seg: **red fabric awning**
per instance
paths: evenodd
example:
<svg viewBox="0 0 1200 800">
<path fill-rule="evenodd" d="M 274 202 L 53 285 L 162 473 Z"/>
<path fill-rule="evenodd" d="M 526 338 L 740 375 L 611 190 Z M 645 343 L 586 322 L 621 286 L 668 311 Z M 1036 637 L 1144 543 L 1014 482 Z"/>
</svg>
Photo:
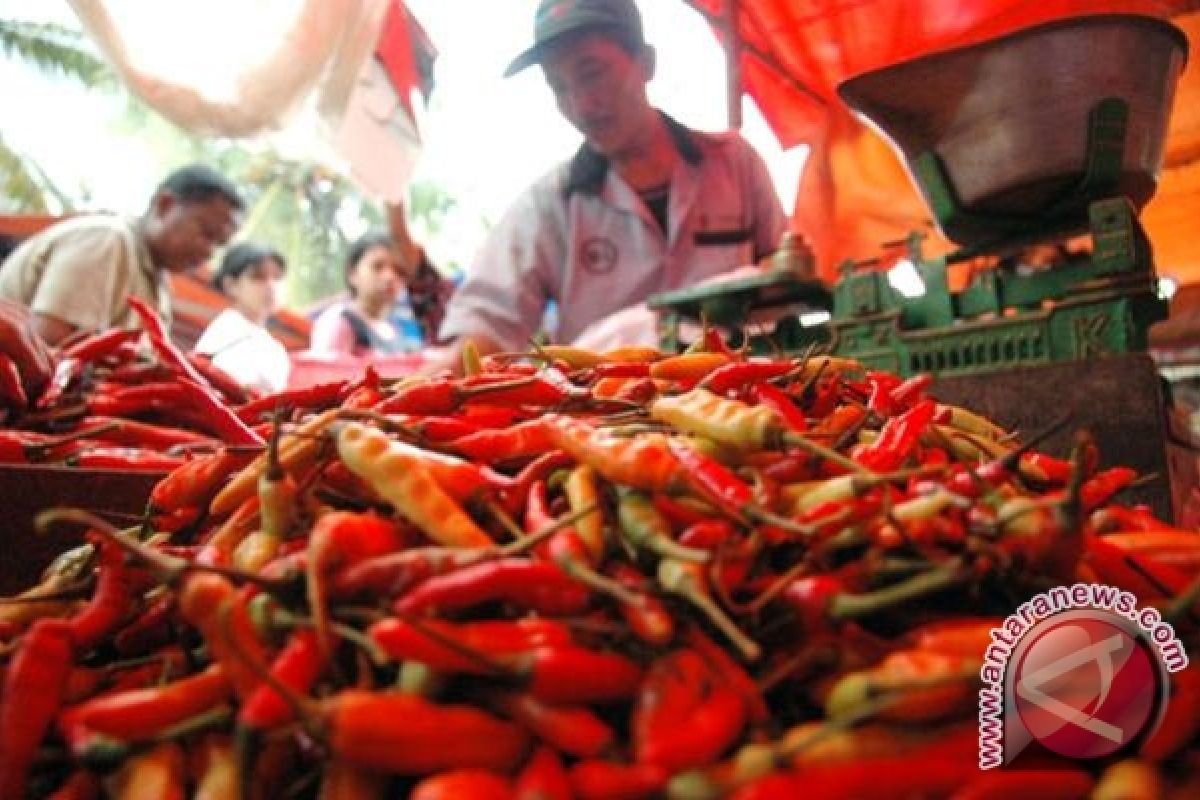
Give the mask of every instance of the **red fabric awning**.
<svg viewBox="0 0 1200 800">
<path fill-rule="evenodd" d="M 740 65 L 744 85 L 785 147 L 806 143 L 812 149 L 799 185 L 793 224 L 813 245 L 822 272 L 830 278 L 841 260 L 876 255 L 879 244 L 931 224 L 929 213 L 892 146 L 850 113 L 835 93 L 837 85 L 853 76 L 939 50 L 968 45 L 1047 21 L 1096 13 L 1133 13 L 1172 18 L 1200 7 L 1195 0 L 861 0 L 687 0 L 709 17 L 720 38 L 728 3 L 735 3 L 741 48 Z M 1173 123 L 1166 159 L 1172 173 L 1190 164 L 1198 172 L 1200 141 L 1194 112 L 1182 131 Z M 1168 273 L 1200 281 L 1200 252 L 1180 256 L 1154 232 L 1155 205 L 1146 213 L 1155 243 L 1173 252 L 1168 260 L 1158 259 Z M 1199 105 L 1181 86 L 1176 99 L 1176 110 Z M 1184 78 L 1194 84 L 1200 57 L 1193 37 L 1192 67 Z M 1194 205 L 1200 198 L 1200 174 L 1189 179 Z M 1199 209 L 1192 205 L 1189 217 L 1195 221 Z M 1164 192 L 1172 180 L 1169 174 L 1163 180 Z M 1175 206 L 1171 215 L 1178 218 L 1183 211 Z"/>
</svg>

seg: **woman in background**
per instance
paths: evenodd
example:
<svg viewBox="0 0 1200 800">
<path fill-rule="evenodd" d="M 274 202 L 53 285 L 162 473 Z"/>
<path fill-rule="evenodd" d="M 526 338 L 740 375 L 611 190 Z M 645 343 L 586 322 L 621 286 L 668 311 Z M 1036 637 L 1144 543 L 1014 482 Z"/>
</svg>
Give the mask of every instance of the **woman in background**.
<svg viewBox="0 0 1200 800">
<path fill-rule="evenodd" d="M 389 232 L 370 232 L 351 244 L 344 264 L 346 284 L 350 295 L 349 301 L 335 303 L 322 311 L 314 323 L 311 340 L 311 351 L 322 356 L 351 355 L 358 357 L 385 356 L 417 351 L 434 342 L 448 299 L 454 288 L 453 282 L 443 277 L 432 267 L 422 247 L 414 242 L 409 233 L 402 205 L 388 207 Z"/>
<path fill-rule="evenodd" d="M 228 249 L 212 282 L 231 303 L 231 307 L 221 312 L 205 330 L 195 348 L 198 353 L 209 356 L 213 364 L 226 372 L 244 386 L 264 392 L 275 392 L 286 388 L 290 364 L 286 348 L 266 329 L 268 319 L 281 305 L 282 280 L 286 271 L 286 261 L 277 250 L 249 241 L 235 244 Z"/>
</svg>

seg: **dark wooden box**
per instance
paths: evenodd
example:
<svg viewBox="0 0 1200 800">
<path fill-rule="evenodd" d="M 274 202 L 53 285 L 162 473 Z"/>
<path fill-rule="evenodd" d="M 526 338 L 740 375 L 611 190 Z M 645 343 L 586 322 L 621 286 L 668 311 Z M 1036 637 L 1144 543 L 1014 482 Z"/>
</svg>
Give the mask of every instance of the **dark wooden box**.
<svg viewBox="0 0 1200 800">
<path fill-rule="evenodd" d="M 10 595 L 35 583 L 42 570 L 60 553 L 79 544 L 81 532 L 76 526 L 58 526 L 48 534 L 38 535 L 32 521 L 40 511 L 57 506 L 80 508 L 96 512 L 118 525 L 130 525 L 143 513 L 152 487 L 163 477 L 162 473 L 98 470 L 32 465 L 0 465 L 0 596 Z"/>
</svg>

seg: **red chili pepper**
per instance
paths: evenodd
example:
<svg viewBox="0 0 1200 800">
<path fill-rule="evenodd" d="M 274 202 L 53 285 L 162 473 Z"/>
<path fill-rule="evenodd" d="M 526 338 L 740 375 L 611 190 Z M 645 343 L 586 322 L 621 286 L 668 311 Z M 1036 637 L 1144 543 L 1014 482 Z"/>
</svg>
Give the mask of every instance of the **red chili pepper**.
<svg viewBox="0 0 1200 800">
<path fill-rule="evenodd" d="M 84 363 L 90 363 L 98 360 L 114 352 L 122 345 L 128 343 L 135 343 L 142 335 L 141 331 L 128 329 L 112 328 L 105 331 L 89 335 L 61 351 L 60 357 L 75 359 Z"/>
<path fill-rule="evenodd" d="M 922 373 L 908 378 L 890 391 L 890 399 L 892 406 L 896 409 L 906 410 L 922 399 L 925 391 L 933 384 L 933 375 L 926 373 Z"/>
<path fill-rule="evenodd" d="M 517 725 L 502 721 L 473 707 L 434 704 L 416 695 L 349 689 L 332 696 L 323 703 L 328 735 L 328 746 L 332 755 L 366 768 L 399 775 L 422 775 L 450 769 L 478 768 L 510 773 L 521 760 L 528 748 L 528 735 Z"/>
<path fill-rule="evenodd" d="M 650 743 L 666 731 L 687 723 L 687 715 L 702 700 L 710 674 L 702 658 L 693 649 L 679 649 L 658 657 L 645 672 L 631 717 L 630 728 L 634 757 L 643 762 L 646 749 Z"/>
<path fill-rule="evenodd" d="M 776 772 L 756 780 L 741 788 L 731 796 L 731 800 L 792 800 L 806 795 L 807 785 L 802 775 L 786 772 Z"/>
<path fill-rule="evenodd" d="M 890 417 L 895 413 L 895 406 L 892 400 L 892 394 L 901 384 L 901 378 L 891 373 L 880 371 L 871 371 L 866 374 L 866 381 L 869 388 L 867 406 L 869 410 L 885 418 Z"/>
<path fill-rule="evenodd" d="M 83 468 L 157 472 L 170 472 L 186 463 L 185 459 L 178 457 L 165 455 L 149 450 L 134 448 L 108 447 L 93 447 L 79 451 L 66 459 L 68 465 Z"/>
<path fill-rule="evenodd" d="M 704 497 L 737 516 L 741 516 L 754 505 L 753 493 L 749 485 L 740 480 L 729 468 L 695 448 L 677 439 L 670 439 L 669 444 L 670 451 L 679 461 L 687 475 L 690 483 L 702 492 Z"/>
<path fill-rule="evenodd" d="M 406 387 L 378 403 L 374 410 L 382 415 L 399 413 L 432 415 L 452 413 L 469 398 L 484 394 L 502 392 L 528 384 L 531 378 L 526 377 L 513 380 L 497 381 L 493 379 L 486 383 L 478 380 L 470 386 L 457 379 L 447 378 L 427 381 Z"/>
<path fill-rule="evenodd" d="M 84 419 L 79 426 L 84 428 L 103 427 L 103 431 L 96 434 L 97 438 L 132 447 L 142 447 L 166 449 L 186 445 L 209 445 L 215 443 L 211 437 L 189 430 L 161 425 L 145 423 L 127 419 L 101 416 L 91 416 Z"/>
<path fill-rule="evenodd" d="M 527 692 L 549 703 L 605 703 L 623 700 L 634 695 L 642 676 L 641 668 L 626 657 L 614 653 L 594 651 L 572 645 L 548 645 L 539 647 L 528 653 L 505 659 L 527 678 Z"/>
<path fill-rule="evenodd" d="M 101 796 L 101 786 L 100 777 L 86 770 L 79 769 L 73 772 L 46 800 L 98 800 Z"/>
<path fill-rule="evenodd" d="M 336 405 L 349 385 L 345 380 L 331 382 L 276 392 L 247 402 L 236 409 L 236 414 L 244 423 L 254 423 L 278 410 L 301 409 L 315 411 L 323 410 Z"/>
<path fill-rule="evenodd" d="M 395 608 L 401 614 L 428 614 L 457 610 L 492 601 L 510 602 L 523 608 L 554 616 L 578 613 L 587 607 L 590 597 L 589 591 L 555 564 L 516 558 L 506 558 L 466 567 L 446 575 L 435 576 L 419 584 L 396 602 Z"/>
<path fill-rule="evenodd" d="M 640 763 L 629 764 L 595 760 L 584 760 L 570 768 L 570 782 L 576 797 L 582 800 L 636 800 L 657 796 L 666 785 L 669 775 L 665 770 L 656 765 Z"/>
<path fill-rule="evenodd" d="M 898 469 L 918 446 L 920 437 L 932 422 L 937 409 L 937 403 L 930 399 L 926 399 L 900 415 L 889 420 L 881 430 L 877 439 L 858 453 L 854 460 L 871 470 L 887 473 Z"/>
<path fill-rule="evenodd" d="M 91 699 L 63 711 L 58 720 L 58 728 L 73 749 L 86 748 L 99 735 L 127 742 L 145 741 L 167 729 L 214 707 L 227 700 L 231 692 L 231 686 L 222 669 L 215 664 L 201 672 L 161 686 L 108 693 Z"/>
<path fill-rule="evenodd" d="M 671 771 L 677 771 L 704 766 L 716 760 L 738 737 L 746 721 L 746 708 L 738 692 L 726 686 L 712 686 L 708 695 L 671 729 L 660 733 L 646 742 L 639 759 L 659 765 Z"/>
<path fill-rule="evenodd" d="M 847 590 L 843 580 L 832 575 L 821 574 L 805 576 L 792 580 L 783 591 L 781 599 L 796 615 L 803 629 L 810 634 L 820 633 L 830 628 L 829 608 L 834 598 Z"/>
<path fill-rule="evenodd" d="M 414 415 L 410 418 L 397 420 L 407 429 L 418 435 L 425 441 L 431 443 L 442 443 L 454 441 L 478 433 L 482 428 L 473 422 L 457 416 L 424 416 Z"/>
<path fill-rule="evenodd" d="M 321 517 L 312 530 L 308 542 L 306 573 L 306 588 L 309 602 L 322 651 L 327 657 L 332 648 L 329 621 L 326 582 L 334 570 L 345 568 L 366 560 L 392 553 L 400 549 L 404 543 L 400 533 L 392 522 L 375 514 L 358 514 L 346 512 L 334 512 Z"/>
<path fill-rule="evenodd" d="M 650 364 L 645 362 L 609 362 L 596 365 L 589 370 L 599 378 L 611 377 L 616 378 L 644 378 L 650 376 Z"/>
<path fill-rule="evenodd" d="M 4 676 L 2 697 L 4 701 L 0 706 L 0 798 L 25 798 L 28 775 L 37 751 L 59 708 L 72 663 L 72 643 L 69 622 L 55 619 L 41 619 L 34 622 L 22 638 Z"/>
<path fill-rule="evenodd" d="M 192 506 L 206 506 L 229 476 L 249 463 L 254 458 L 254 454 L 225 450 L 193 459 L 168 475 L 151 490 L 150 507 L 161 512 L 169 512 Z"/>
<path fill-rule="evenodd" d="M 188 403 L 188 396 L 180 381 L 171 380 L 160 382 L 129 386 L 121 386 L 110 389 L 100 388 L 87 399 L 88 410 L 93 415 L 113 417 L 127 417 L 154 411 L 171 411 Z"/>
<path fill-rule="evenodd" d="M 493 697 L 497 709 L 522 725 L 536 736 L 562 753 L 581 758 L 593 758 L 601 755 L 613 747 L 617 737 L 615 731 L 595 713 L 582 705 L 570 705 L 550 704 L 529 693 L 499 693 Z"/>
<path fill-rule="evenodd" d="M 276 681 L 298 693 L 307 693 L 323 671 L 324 658 L 321 653 L 316 632 L 312 630 L 295 630 L 272 664 L 269 671 Z M 237 723 L 242 729 L 264 730 L 285 724 L 293 719 L 293 709 L 271 684 L 264 683 L 252 692 L 238 711 Z"/>
<path fill-rule="evenodd" d="M 496 773 L 478 769 L 459 769 L 441 773 L 422 779 L 412 790 L 408 796 L 410 800 L 462 800 L 466 798 L 473 800 L 514 800 L 514 791 L 511 782 Z"/>
<path fill-rule="evenodd" d="M 670 642 L 675 632 L 675 620 L 661 600 L 652 593 L 653 588 L 649 579 L 637 568 L 624 562 L 614 561 L 608 568 L 609 575 L 623 586 L 633 591 L 641 600 L 641 604 L 621 603 L 619 607 L 620 613 L 632 632 L 643 641 L 656 646 L 663 646 Z"/>
<path fill-rule="evenodd" d="M 507 428 L 482 430 L 449 443 L 448 447 L 466 457 L 487 463 L 538 456 L 557 448 L 552 431 L 539 417 Z"/>
<path fill-rule="evenodd" d="M 1135 553 L 1127 552 L 1103 537 L 1088 537 L 1081 561 L 1090 566 L 1102 582 L 1130 591 L 1143 602 L 1150 602 L 1158 598 L 1169 598 L 1183 591 L 1191 580 L 1188 574 L 1172 565 L 1159 563 L 1151 558 L 1144 558 Z"/>
<path fill-rule="evenodd" d="M 367 635 L 389 656 L 398 660 L 418 661 L 441 671 L 452 673 L 489 674 L 494 672 L 483 659 L 472 659 L 467 653 L 477 653 L 490 660 L 497 656 L 526 652 L 540 646 L 568 645 L 572 639 L 569 629 L 551 620 L 527 618 L 514 621 L 493 620 L 458 624 L 428 619 L 419 623 L 395 619 L 382 620 L 371 625 Z"/>
<path fill-rule="evenodd" d="M 158 597 L 135 619 L 119 631 L 113 639 L 114 648 L 121 656 L 131 656 L 141 654 L 168 643 L 172 635 L 171 624 L 177 611 L 175 595 L 168 593 Z"/>
<path fill-rule="evenodd" d="M 29 399 L 23 385 L 19 369 L 13 359 L 4 353 L 0 351 L 0 402 L 18 410 L 23 410 L 29 405 Z"/>
<path fill-rule="evenodd" d="M 745 668 L 731 657 L 728 651 L 718 645 L 697 627 L 691 626 L 687 633 L 687 642 L 705 661 L 709 670 L 716 675 L 720 682 L 736 691 L 753 721 L 757 723 L 764 723 L 770 718 L 770 712 L 758 684 Z"/>
<path fill-rule="evenodd" d="M 260 446 L 264 444 L 264 440 L 237 417 L 222 401 L 217 398 L 211 389 L 200 383 L 181 378 L 178 385 L 182 388 L 184 402 L 194 410 L 202 414 L 211 427 L 227 444 Z"/>
<path fill-rule="evenodd" d="M 84 429 L 64 436 L 54 437 L 30 431 L 18 430 L 0 430 L 0 463 L 33 463 L 56 458 L 63 458 L 79 445 L 80 440 L 95 433 L 95 429 Z"/>
<path fill-rule="evenodd" d="M 249 597 L 248 590 L 238 590 L 224 578 L 214 574 L 196 573 L 185 576 L 180 592 L 179 602 L 182 617 L 199 630 L 214 662 L 221 664 L 240 698 L 246 698 L 259 686 L 259 675 L 246 662 L 263 663 L 266 654 L 246 607 Z"/>
<path fill-rule="evenodd" d="M 1074 469 L 1070 461 L 1055 458 L 1039 452 L 1028 452 L 1021 455 L 1018 464 L 1018 470 L 1023 477 L 1041 483 L 1064 485 L 1070 482 Z"/>
<path fill-rule="evenodd" d="M 952 795 L 953 800 L 1005 800 L 1016 797 L 1027 798 L 1055 798 L 1059 800 L 1083 800 L 1090 796 L 1095 781 L 1090 774 L 1081 770 L 1064 767 L 1060 769 L 1030 770 L 993 770 L 970 779 Z"/>
<path fill-rule="evenodd" d="M 516 793 L 515 800 L 574 800 L 567 772 L 558 754 L 550 747 L 543 746 L 536 749 L 517 777 L 515 789 Z"/>
<path fill-rule="evenodd" d="M 171 368 L 178 371 L 181 376 L 201 386 L 207 386 L 205 379 L 181 351 L 170 341 L 169 334 L 157 312 L 145 301 L 131 294 L 127 299 L 128 304 L 138 317 L 158 357 Z"/>
<path fill-rule="evenodd" d="M 1128 467 L 1118 466 L 1099 472 L 1084 482 L 1081 488 L 1080 498 L 1081 504 L 1086 511 L 1095 509 L 1110 501 L 1114 495 L 1127 488 L 1137 479 L 1137 471 Z"/>
<path fill-rule="evenodd" d="M 758 386 L 769 380 L 786 375 L 796 367 L 791 361 L 769 360 L 756 360 L 726 363 L 710 372 L 698 385 L 716 394 L 721 394 L 748 386 Z"/>
<path fill-rule="evenodd" d="M 775 411 L 783 421 L 789 430 L 799 433 L 805 432 L 809 428 L 807 419 L 788 393 L 769 383 L 758 383 L 752 389 L 751 397 L 754 401 Z"/>
<path fill-rule="evenodd" d="M 249 400 L 250 394 L 245 387 L 224 370 L 214 364 L 209 356 L 191 351 L 186 356 L 189 362 L 204 378 L 206 384 L 220 393 L 228 403 L 241 404 Z"/>
<path fill-rule="evenodd" d="M 510 385 L 499 389 L 495 383 L 472 386 L 472 390 L 488 388 L 484 401 L 490 404 L 504 406 L 529 406 L 544 408 L 558 406 L 573 400 L 582 400 L 590 396 L 586 390 L 572 384 L 568 378 L 556 369 L 548 368 L 522 381 L 509 381 Z M 464 401 L 471 402 L 471 396 L 467 396 Z"/>
<path fill-rule="evenodd" d="M 108 639 L 122 622 L 132 614 L 136 605 L 134 576 L 126 565 L 124 552 L 117 544 L 107 539 L 99 544 L 99 560 L 95 593 L 87 605 L 70 619 L 70 629 L 75 651 L 82 655 L 91 651 L 95 646 Z"/>
<path fill-rule="evenodd" d="M 665 494 L 659 493 L 652 496 L 653 505 L 676 527 L 690 526 L 708 520 L 712 518 L 711 509 L 698 509 L 687 505 Z"/>
<path fill-rule="evenodd" d="M 1140 756 L 1157 764 L 1171 757 L 1195 740 L 1200 731 L 1200 667 L 1194 663 L 1170 676 L 1170 697 L 1162 720 L 1158 728 L 1141 747 Z"/>
</svg>

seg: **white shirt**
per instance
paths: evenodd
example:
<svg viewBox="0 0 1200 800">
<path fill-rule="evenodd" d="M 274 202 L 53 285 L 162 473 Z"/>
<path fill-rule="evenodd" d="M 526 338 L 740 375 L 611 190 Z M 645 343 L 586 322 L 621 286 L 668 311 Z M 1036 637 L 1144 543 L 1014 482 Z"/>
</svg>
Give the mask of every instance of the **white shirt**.
<svg viewBox="0 0 1200 800">
<path fill-rule="evenodd" d="M 137 229 L 137 221 L 117 216 L 97 214 L 75 217 L 62 221 L 27 239 L 0 266 L 0 297 L 25 305 L 32 311 L 52 316 L 86 331 L 105 330 L 111 327 L 136 328 L 140 325 L 126 298 L 133 294 L 156 309 L 168 328 L 171 321 L 171 300 L 163 273 L 154 267 L 149 251 Z"/>
<path fill-rule="evenodd" d="M 264 328 L 253 323 L 237 310 L 230 308 L 221 312 L 207 327 L 196 344 L 196 352 L 210 356 L 214 365 L 225 371 L 242 385 L 271 394 L 286 388 L 290 367 L 289 355 L 283 345 Z"/>
<path fill-rule="evenodd" d="M 441 339 L 474 334 L 493 338 L 505 349 L 523 349 L 541 324 L 547 301 L 557 302 L 557 324 L 550 333 L 557 342 L 570 342 L 593 323 L 617 311 L 644 302 L 651 294 L 691 286 L 775 251 L 787 222 L 763 161 L 738 134 L 707 134 L 691 131 L 665 118 L 681 156 L 671 176 L 667 233 L 663 230 L 639 196 L 601 157 L 585 145 L 572 160 L 556 168 L 523 193 L 492 232 L 463 283 L 451 299 L 441 331 Z"/>
</svg>

